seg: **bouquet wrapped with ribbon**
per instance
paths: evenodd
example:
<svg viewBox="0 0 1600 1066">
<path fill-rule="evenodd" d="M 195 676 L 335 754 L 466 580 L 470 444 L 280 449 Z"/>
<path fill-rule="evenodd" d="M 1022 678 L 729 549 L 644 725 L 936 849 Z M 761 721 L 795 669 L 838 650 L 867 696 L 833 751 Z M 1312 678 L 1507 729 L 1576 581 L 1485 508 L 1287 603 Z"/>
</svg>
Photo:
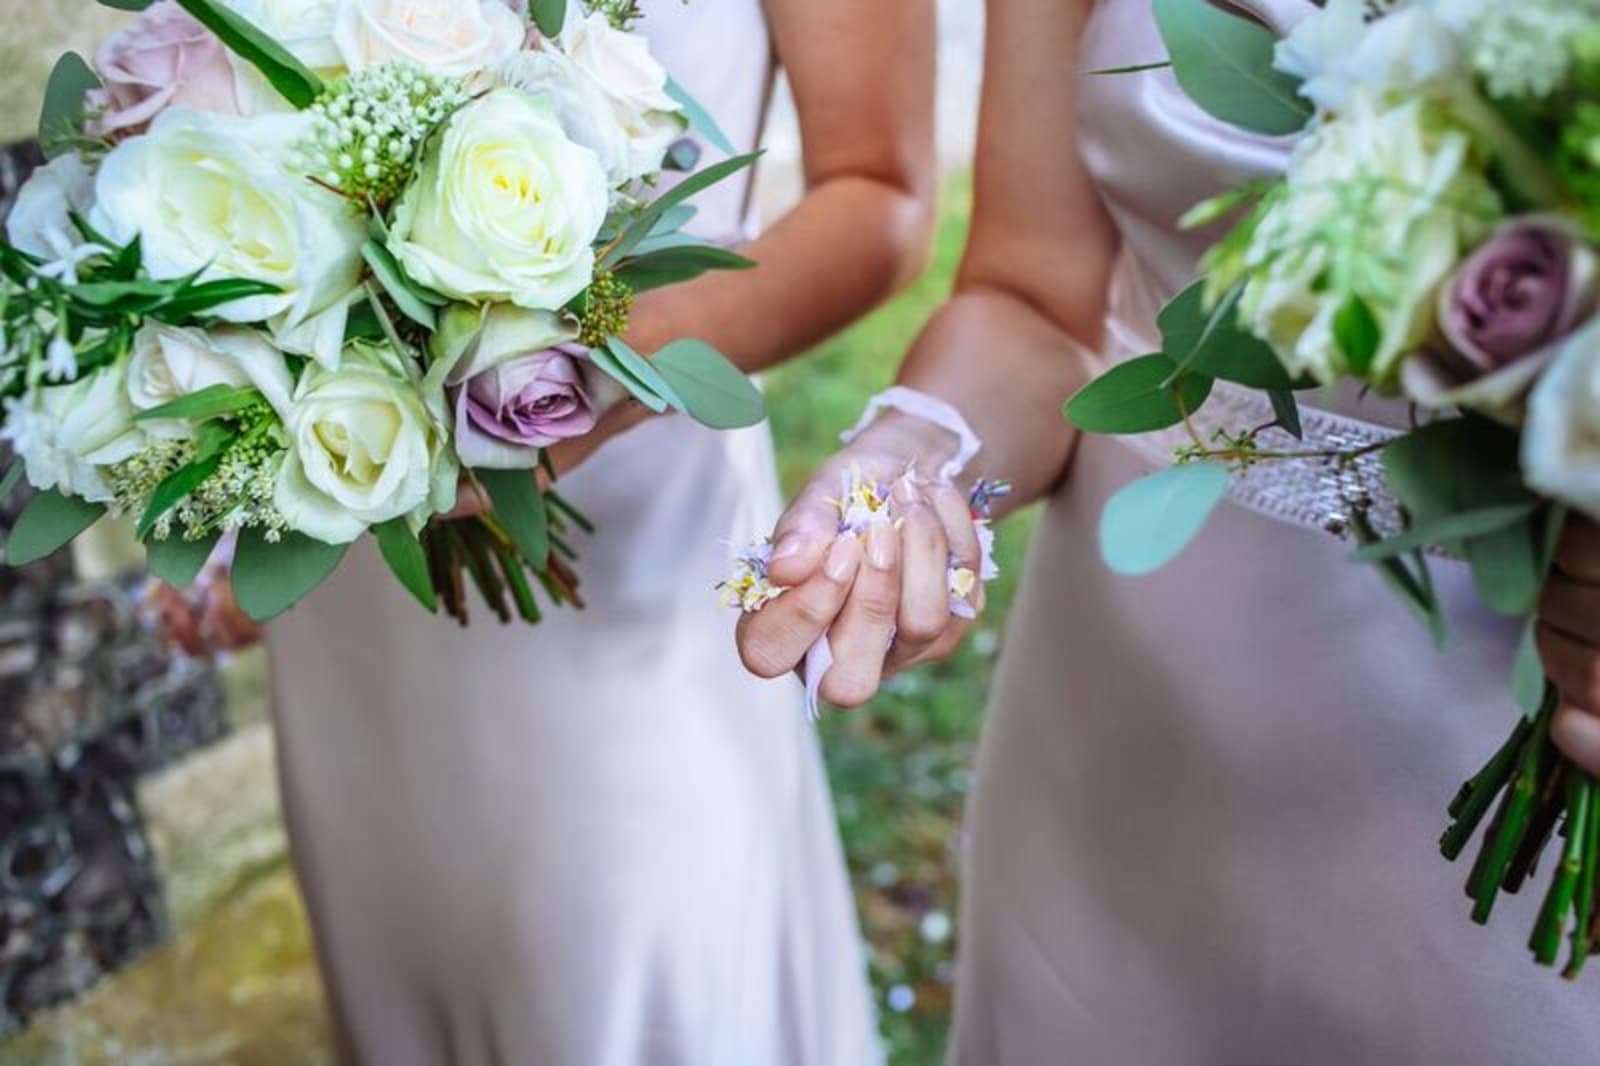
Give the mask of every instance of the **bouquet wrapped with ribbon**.
<svg viewBox="0 0 1600 1066">
<path fill-rule="evenodd" d="M 1450 803 L 1441 850 L 1452 861 L 1484 829 L 1467 885 L 1474 920 L 1487 923 L 1499 893 L 1526 885 L 1548 852 L 1548 889 L 1529 944 L 1538 963 L 1556 964 L 1567 941 L 1566 974 L 1574 978 L 1600 943 L 1600 786 L 1559 754 L 1548 736 L 1558 697 L 1541 662 L 1532 619 L 1565 524 L 1573 513 L 1600 519 L 1600 259 L 1600 4 L 1592 0 L 1401 0 L 1395 3 L 1331 0 L 1280 40 L 1264 25 L 1207 2 L 1152 0 L 1169 58 L 1167 65 L 1188 97 L 1215 119 L 1285 144 L 1283 174 L 1243 185 L 1194 207 L 1183 224 L 1225 229 L 1202 261 L 1201 278 L 1160 311 L 1161 350 L 1121 364 L 1095 379 L 1067 403 L 1066 418 L 1089 433 L 1162 434 L 1172 464 L 1114 495 L 1101 518 L 1102 553 L 1114 570 L 1135 575 L 1159 568 L 1185 547 L 1229 492 L 1245 501 L 1273 478 L 1337 487 L 1340 505 L 1320 518 L 1416 612 L 1442 645 L 1448 629 L 1429 570 L 1444 557 L 1464 562 L 1488 608 L 1526 621 L 1510 687 L 1521 708 L 1506 742 Z M 1304 440 L 1298 396 L 1316 388 L 1371 393 L 1411 406 L 1406 428 L 1367 439 Z M 1269 413 L 1264 424 L 1230 418 L 1231 398 L 1247 392 Z"/>
<path fill-rule="evenodd" d="M 50 160 L 21 191 L 0 250 L 0 432 L 19 460 L 0 480 L 2 498 L 24 477 L 39 491 L 5 541 L 5 561 L 17 566 L 62 547 L 106 514 L 133 519 L 154 573 L 179 586 L 192 582 L 223 536 L 238 538 L 231 570 L 240 605 L 257 620 L 279 615 L 329 575 L 352 543 L 370 533 L 396 576 L 425 608 L 465 618 L 470 581 L 501 619 L 539 620 L 539 587 L 550 604 L 580 603 L 569 528 L 587 523 L 554 489 L 548 448 L 592 432 L 603 409 L 630 396 L 658 413 L 672 407 L 718 429 L 754 424 L 765 416 L 760 392 L 709 344 L 686 338 L 642 354 L 623 341 L 634 294 L 751 262 L 686 234 L 694 195 L 752 165 L 650 54 L 631 1 L 346 0 L 284 6 L 255 0 L 105 0 L 139 15 L 87 60 L 69 53 L 53 69 L 39 131 Z M 466 488 L 493 505 L 478 517 L 444 521 Z M 727 158 L 697 170 L 704 145 Z"/>
</svg>

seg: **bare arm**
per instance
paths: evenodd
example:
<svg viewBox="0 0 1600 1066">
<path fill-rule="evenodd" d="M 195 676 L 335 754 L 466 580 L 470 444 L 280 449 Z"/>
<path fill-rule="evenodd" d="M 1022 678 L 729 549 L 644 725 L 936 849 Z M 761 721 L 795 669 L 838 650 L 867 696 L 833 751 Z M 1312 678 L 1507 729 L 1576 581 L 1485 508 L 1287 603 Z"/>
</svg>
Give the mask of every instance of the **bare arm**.
<svg viewBox="0 0 1600 1066">
<path fill-rule="evenodd" d="M 978 473 L 1011 479 L 1017 487 L 1011 507 L 1048 493 L 1065 472 L 1075 436 L 1060 416 L 1061 405 L 1087 374 L 1080 352 L 1099 343 L 1117 237 L 1077 149 L 1079 69 L 1076 59 L 1092 0 L 989 0 L 985 85 L 980 121 L 974 223 L 954 296 L 927 326 L 902 365 L 900 382 L 952 403 L 985 442 Z M 889 414 L 827 465 L 780 521 L 771 577 L 793 591 L 740 624 L 740 650 L 749 668 L 770 677 L 794 668 L 817 637 L 829 634 L 837 662 L 822 683 L 823 697 L 850 706 L 871 697 L 885 672 L 945 654 L 958 642 L 966 627 L 949 612 L 943 585 L 948 556 L 972 566 L 970 525 L 959 488 L 929 485 L 897 502 L 902 521 L 900 538 L 870 537 L 865 551 L 832 537 L 838 468 L 851 463 L 890 478 L 911 463 L 931 472 L 955 447 L 949 434 L 916 418 Z M 884 634 L 894 634 L 894 648 L 886 654 Z"/>
</svg>

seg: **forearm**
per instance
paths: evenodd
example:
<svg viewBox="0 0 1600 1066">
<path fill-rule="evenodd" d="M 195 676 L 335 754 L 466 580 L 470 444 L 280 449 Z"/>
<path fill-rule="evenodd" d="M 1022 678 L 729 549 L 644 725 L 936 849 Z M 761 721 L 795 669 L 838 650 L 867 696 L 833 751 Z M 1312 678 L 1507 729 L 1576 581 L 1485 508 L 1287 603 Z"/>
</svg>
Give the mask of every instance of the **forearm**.
<svg viewBox="0 0 1600 1066">
<path fill-rule="evenodd" d="M 844 174 L 818 182 L 793 209 L 741 252 L 758 264 L 753 270 L 712 272 L 690 282 L 643 295 L 638 301 L 628 340 L 641 350 L 649 352 L 679 337 L 695 337 L 711 343 L 747 372 L 757 372 L 800 353 L 866 313 L 914 275 L 923 262 L 932 216 L 931 194 L 864 175 Z"/>
</svg>

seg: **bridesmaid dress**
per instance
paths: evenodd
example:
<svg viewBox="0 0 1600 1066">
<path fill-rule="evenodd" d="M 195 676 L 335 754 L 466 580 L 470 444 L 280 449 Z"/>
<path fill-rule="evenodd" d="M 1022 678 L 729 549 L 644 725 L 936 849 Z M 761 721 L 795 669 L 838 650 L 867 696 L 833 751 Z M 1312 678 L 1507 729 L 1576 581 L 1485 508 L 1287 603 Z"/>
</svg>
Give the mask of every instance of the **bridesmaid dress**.
<svg viewBox="0 0 1600 1066">
<path fill-rule="evenodd" d="M 1506 682 L 1516 632 L 1477 606 L 1465 568 L 1439 563 L 1435 575 L 1454 626 L 1446 657 L 1372 572 L 1348 562 L 1349 544 L 1232 501 L 1177 563 L 1135 580 L 1111 575 L 1097 558 L 1097 518 L 1107 497 L 1156 463 L 1120 438 L 1083 439 L 1070 473 L 1036 531 L 983 737 L 969 819 L 954 1061 L 959 1066 L 1267 1064 L 1568 1064 L 1592 1060 L 1600 1040 L 1600 1008 L 1592 981 L 1573 987 L 1532 964 L 1523 945 L 1543 890 L 1503 899 L 1486 930 L 1469 924 L 1465 864 L 1447 864 L 1436 850 L 1446 802 L 1507 732 L 1515 714 Z M 1215 188 L 1281 167 L 1285 143 L 1247 138 L 1196 110 L 1166 71 L 1084 79 L 1081 147 L 1125 240 L 1101 364 L 1156 349 L 1153 309 L 1190 280 L 1208 235 L 1179 233 L 1176 217 Z M 1165 56 L 1146 0 L 1101 0 L 1083 41 L 1083 70 L 1148 62 Z M 1239 3 L 1280 31 L 1312 9 L 1309 0 Z M 1339 410 L 1307 411 L 1309 433 L 1351 428 Z M 1382 422 L 1396 413 L 1367 403 L 1342 412 Z"/>
<path fill-rule="evenodd" d="M 354 549 L 336 576 L 270 630 L 282 788 L 295 856 L 346 1057 L 375 1066 L 851 1066 L 879 1061 L 861 943 L 817 745 L 794 687 L 752 681 L 730 651 L 732 618 L 716 601 L 729 549 L 769 530 L 780 508 L 767 429 L 715 434 L 683 419 L 657 419 L 616 441 L 563 482 L 563 489 L 600 529 L 580 545 L 585 612 L 550 611 L 540 627 L 500 626 L 483 610 L 466 631 L 417 610 L 369 545 Z M 761 0 L 645 0 L 643 26 L 658 57 L 715 116 L 736 145 L 758 142 L 774 70 Z M 734 184 L 699 197 L 698 232 L 731 243 L 747 236 L 749 188 Z"/>
</svg>

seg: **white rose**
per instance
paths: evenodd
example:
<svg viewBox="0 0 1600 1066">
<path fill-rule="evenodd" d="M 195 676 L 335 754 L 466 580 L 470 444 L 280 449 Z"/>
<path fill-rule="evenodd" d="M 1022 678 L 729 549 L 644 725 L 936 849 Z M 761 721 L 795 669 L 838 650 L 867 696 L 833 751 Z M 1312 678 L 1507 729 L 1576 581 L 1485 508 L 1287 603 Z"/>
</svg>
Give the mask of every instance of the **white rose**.
<svg viewBox="0 0 1600 1066">
<path fill-rule="evenodd" d="M 1600 521 L 1600 320 L 1595 321 L 1569 337 L 1530 395 L 1522 440 L 1522 464 L 1529 486 L 1570 505 Z"/>
<path fill-rule="evenodd" d="M 461 109 L 427 152 L 418 177 L 397 204 L 388 246 L 412 278 L 450 297 L 477 302 L 508 301 L 532 309 L 558 310 L 588 285 L 594 266 L 593 243 L 605 219 L 609 198 L 609 183 L 594 153 L 566 137 L 547 102 L 515 89 L 498 89 Z"/>
<path fill-rule="evenodd" d="M 85 241 L 71 220 L 71 212 L 87 217 L 94 201 L 94 174 L 82 158 L 75 153 L 61 156 L 34 171 L 19 191 L 13 207 L 6 221 L 6 232 L 11 244 L 20 250 L 45 260 L 45 273 L 61 276 L 69 283 L 75 282 L 77 263 L 98 251 L 97 246 Z"/>
<path fill-rule="evenodd" d="M 294 382 L 282 353 L 254 331 L 228 326 L 210 332 L 149 322 L 135 335 L 127 373 L 127 392 L 134 410 L 147 411 L 212 386 L 255 387 L 279 413 L 287 411 Z M 193 429 L 186 421 L 159 419 L 140 423 L 151 436 L 178 439 L 190 436 Z"/>
<path fill-rule="evenodd" d="M 520 49 L 528 31 L 525 22 L 501 0 L 338 0 L 333 33 L 341 58 L 350 71 L 387 62 L 406 61 L 438 75 L 467 76 L 489 69 Z"/>
<path fill-rule="evenodd" d="M 572 139 L 596 152 L 613 185 L 620 185 L 659 171 L 665 154 L 687 126 L 680 104 L 666 91 L 668 77 L 641 36 L 615 29 L 603 15 L 573 12 L 554 48 L 516 54 L 498 68 L 502 80 L 531 93 L 549 96 L 564 129 Z"/>
<path fill-rule="evenodd" d="M 132 419 L 133 411 L 125 386 L 126 363 L 101 369 L 71 384 L 41 388 L 9 404 L 1 437 L 9 442 L 23 461 L 28 479 L 38 489 L 54 489 L 98 504 L 114 498 L 100 468 L 124 461 L 142 449 L 147 440 Z"/>
<path fill-rule="evenodd" d="M 326 543 L 349 543 L 370 526 L 406 515 L 418 527 L 431 514 L 448 508 L 453 500 L 458 467 L 447 445 L 443 391 L 437 382 L 414 382 L 393 352 L 368 345 L 352 345 L 336 371 L 310 366 L 296 389 L 286 421 L 290 447 L 277 481 L 274 502 L 291 528 Z"/>
<path fill-rule="evenodd" d="M 1269 343 L 1292 374 L 1308 374 L 1325 383 L 1350 373 L 1383 386 L 1392 383 L 1401 360 L 1433 333 L 1436 290 L 1455 268 L 1465 250 L 1490 231 L 1499 217 L 1500 202 L 1472 155 L 1471 139 L 1430 105 L 1418 100 L 1380 109 L 1367 94 L 1357 94 L 1347 112 L 1318 126 L 1297 148 L 1289 164 L 1286 186 L 1256 227 L 1240 267 L 1245 283 L 1239 303 L 1241 322 L 1255 335 Z M 1376 319 L 1380 337 L 1369 367 L 1351 366 L 1334 332 L 1338 314 L 1351 298 L 1359 298 Z"/>
<path fill-rule="evenodd" d="M 285 164 L 293 144 L 308 132 L 310 116 L 277 115 L 243 119 L 175 109 L 161 115 L 146 136 L 129 139 L 108 153 L 97 178 L 93 225 L 119 244 L 141 235 L 145 267 L 153 278 L 170 279 L 201 272 L 202 280 L 229 278 L 260 280 L 278 286 L 282 292 L 234 301 L 210 312 L 228 322 L 266 323 L 282 349 L 313 356 L 326 365 L 337 363 L 350 301 L 363 271 L 360 250 L 367 237 L 362 220 L 342 198 L 289 171 Z"/>
<path fill-rule="evenodd" d="M 1358 89 L 1384 96 L 1392 93 L 1409 94 L 1453 80 L 1468 80 L 1472 73 L 1457 36 L 1481 0 L 1419 0 L 1367 23 L 1364 0 L 1331 0 L 1320 10 L 1307 15 L 1277 46 L 1275 61 L 1279 68 L 1304 80 L 1301 93 L 1325 110 L 1341 111 Z"/>
<path fill-rule="evenodd" d="M 345 74 L 344 63 L 333 35 L 335 13 L 340 0 L 223 0 L 227 5 L 286 48 L 295 58 L 328 82 Z M 234 68 L 236 93 L 241 113 L 248 115 L 292 110 L 255 66 L 230 51 L 229 56 Z"/>
</svg>

